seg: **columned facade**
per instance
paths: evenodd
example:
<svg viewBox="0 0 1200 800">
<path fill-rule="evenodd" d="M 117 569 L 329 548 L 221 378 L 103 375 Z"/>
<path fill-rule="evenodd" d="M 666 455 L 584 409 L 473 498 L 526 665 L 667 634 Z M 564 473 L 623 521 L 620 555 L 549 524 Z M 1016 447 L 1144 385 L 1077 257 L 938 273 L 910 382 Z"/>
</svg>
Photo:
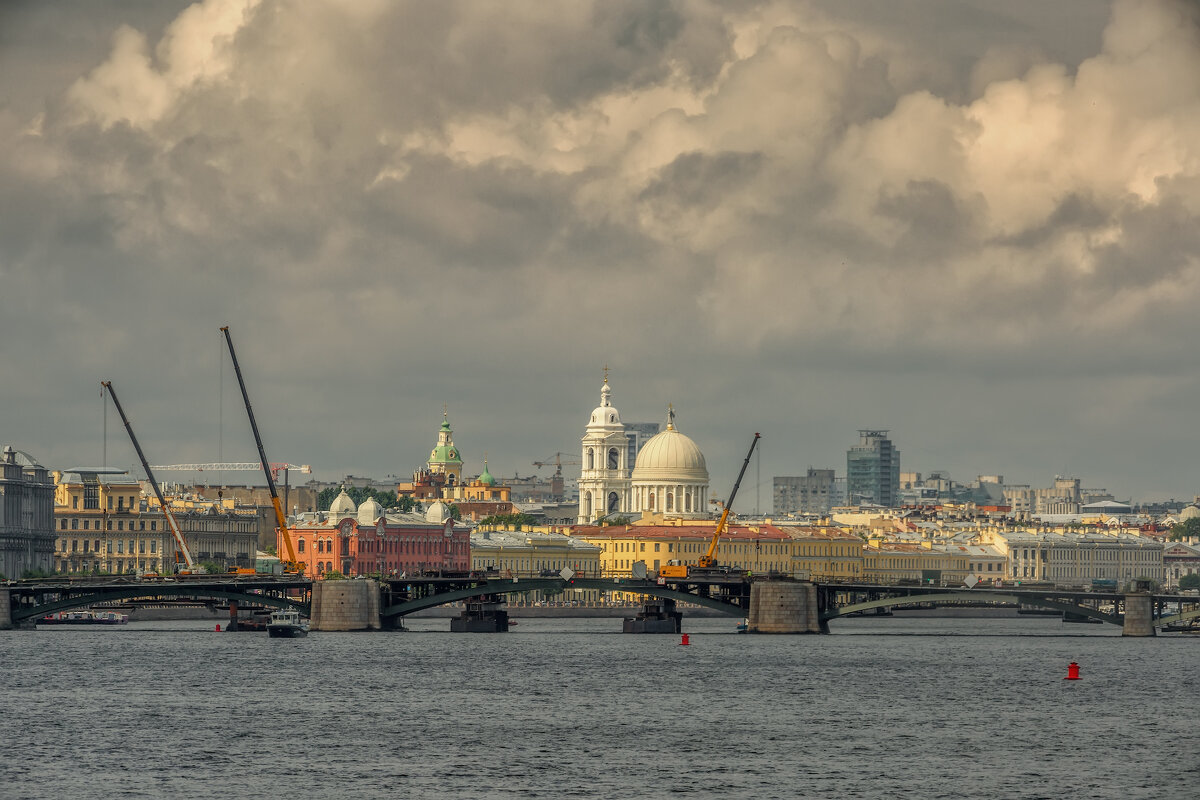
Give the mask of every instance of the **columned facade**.
<svg viewBox="0 0 1200 800">
<path fill-rule="evenodd" d="M 631 510 L 629 452 L 628 439 L 618 411 L 611 403 L 611 390 L 606 375 L 601 391 L 601 404 L 593 410 L 582 441 L 581 475 L 579 482 L 579 506 L 578 523 L 587 524 L 608 516 L 617 516 Z"/>
</svg>

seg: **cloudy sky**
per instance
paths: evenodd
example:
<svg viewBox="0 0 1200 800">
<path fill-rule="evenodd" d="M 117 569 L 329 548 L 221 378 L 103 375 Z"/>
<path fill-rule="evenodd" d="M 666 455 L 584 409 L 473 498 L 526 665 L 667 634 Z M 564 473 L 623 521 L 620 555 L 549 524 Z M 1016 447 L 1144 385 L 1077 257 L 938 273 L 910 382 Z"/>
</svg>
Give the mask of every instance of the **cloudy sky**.
<svg viewBox="0 0 1200 800">
<path fill-rule="evenodd" d="M 985 473 L 1040 486 L 1065 473 L 1124 498 L 1191 497 L 1196 491 L 1200 313 L 1200 15 L 1194 2 L 1070 0 L 866 0 L 862 2 L 317 2 L 313 0 L 114 1 L 101 3 L 4 2 L 0 10 L 0 439 L 57 468 L 98 463 L 106 454 L 100 380 L 112 380 L 153 463 L 254 459 L 256 455 L 217 328 L 230 324 L 271 459 L 314 465 L 318 477 L 408 475 L 429 453 L 445 404 L 470 470 L 527 475 L 556 451 L 576 452 L 607 363 L 616 404 L 627 421 L 664 419 L 668 401 L 708 458 L 715 495 L 725 494 L 755 430 L 764 433 L 762 458 L 743 494 L 770 508 L 770 476 L 844 464 L 859 427 L 890 428 L 905 470 L 944 469 L 963 482 Z M 109 412 L 107 461 L 124 466 L 136 458 Z"/>
</svg>

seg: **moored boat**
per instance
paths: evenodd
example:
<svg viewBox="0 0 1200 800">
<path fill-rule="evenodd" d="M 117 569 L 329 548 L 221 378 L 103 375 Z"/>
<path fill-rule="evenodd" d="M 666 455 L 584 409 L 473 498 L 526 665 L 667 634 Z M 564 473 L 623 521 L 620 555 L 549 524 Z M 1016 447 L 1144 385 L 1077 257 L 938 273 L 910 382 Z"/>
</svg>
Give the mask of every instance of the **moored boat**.
<svg viewBox="0 0 1200 800">
<path fill-rule="evenodd" d="M 117 625 L 126 624 L 129 619 L 128 615 L 109 611 L 100 611 L 85 610 L 77 611 L 55 612 L 37 620 L 36 625 Z"/>
</svg>

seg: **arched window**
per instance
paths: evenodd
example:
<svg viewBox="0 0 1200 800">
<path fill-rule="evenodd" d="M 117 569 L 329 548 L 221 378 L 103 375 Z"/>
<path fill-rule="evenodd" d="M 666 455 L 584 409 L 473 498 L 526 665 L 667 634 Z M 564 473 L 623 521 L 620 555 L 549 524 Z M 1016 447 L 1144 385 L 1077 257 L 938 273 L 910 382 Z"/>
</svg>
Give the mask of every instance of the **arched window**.
<svg viewBox="0 0 1200 800">
<path fill-rule="evenodd" d="M 666 506 L 665 510 L 668 512 L 674 511 L 674 493 L 669 491 L 665 494 L 665 500 Z"/>
<path fill-rule="evenodd" d="M 647 506 L 648 510 L 653 511 L 655 510 L 655 504 L 656 498 L 655 494 L 652 490 L 648 496 L 648 501 Z"/>
<path fill-rule="evenodd" d="M 586 461 L 587 469 L 594 469 L 594 448 L 588 448 L 587 452 Z"/>
<path fill-rule="evenodd" d="M 305 552 L 305 539 L 299 539 L 297 545 L 297 552 L 301 553 Z"/>
<path fill-rule="evenodd" d="M 617 448 L 609 448 L 607 456 L 607 465 L 609 470 L 615 470 L 618 468 L 619 460 L 619 454 Z"/>
<path fill-rule="evenodd" d="M 685 512 L 692 512 L 692 496 L 690 490 L 684 494 L 685 506 Z"/>
<path fill-rule="evenodd" d="M 592 495 L 590 491 L 585 493 L 584 502 L 584 513 L 585 521 L 590 519 L 592 515 Z M 589 450 L 589 458 L 591 452 Z"/>
</svg>

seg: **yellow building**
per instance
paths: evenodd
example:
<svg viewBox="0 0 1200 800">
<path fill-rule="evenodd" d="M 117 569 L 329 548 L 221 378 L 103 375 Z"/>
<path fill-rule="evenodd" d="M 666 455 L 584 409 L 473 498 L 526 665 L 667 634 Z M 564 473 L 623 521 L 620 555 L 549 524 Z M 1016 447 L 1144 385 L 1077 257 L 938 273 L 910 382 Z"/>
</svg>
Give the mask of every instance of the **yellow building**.
<svg viewBox="0 0 1200 800">
<path fill-rule="evenodd" d="M 958 585 L 970 574 L 970 555 L 960 550 L 953 552 L 935 546 L 930 542 L 914 543 L 885 541 L 873 538 L 863 550 L 864 566 L 863 576 L 865 581 L 886 584 L 906 582 L 932 583 L 939 585 Z"/>
<path fill-rule="evenodd" d="M 643 561 L 648 572 L 654 572 L 669 562 L 695 564 L 708 549 L 715 531 L 716 522 L 678 519 L 663 519 L 661 515 L 648 515 L 631 525 L 597 526 L 575 526 L 571 534 L 601 548 L 601 572 L 604 577 L 630 577 L 633 563 Z M 772 524 L 757 525 L 730 525 L 719 542 L 716 557 L 719 564 L 757 574 L 772 572 L 791 575 L 793 570 L 791 539 Z"/>
<path fill-rule="evenodd" d="M 826 581 L 831 580 L 854 581 L 862 579 L 864 569 L 864 543 L 862 539 L 837 527 L 800 527 L 780 526 L 781 530 L 790 538 L 792 573 L 798 576 L 806 575 L 813 581 Z"/>
<path fill-rule="evenodd" d="M 69 573 L 157 571 L 173 561 L 174 543 L 163 514 L 157 509 L 149 509 L 141 496 L 141 484 L 122 470 L 99 468 L 78 468 L 62 472 L 54 472 L 55 488 L 55 571 Z"/>
</svg>

